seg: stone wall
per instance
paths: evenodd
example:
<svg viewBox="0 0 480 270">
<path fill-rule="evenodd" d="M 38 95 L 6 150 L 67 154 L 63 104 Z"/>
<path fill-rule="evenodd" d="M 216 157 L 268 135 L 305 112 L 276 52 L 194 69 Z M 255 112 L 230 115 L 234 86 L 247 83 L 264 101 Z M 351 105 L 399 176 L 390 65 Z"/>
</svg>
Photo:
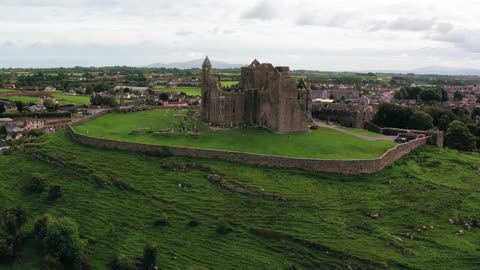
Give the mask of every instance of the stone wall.
<svg viewBox="0 0 480 270">
<path fill-rule="evenodd" d="M 345 174 L 371 174 L 382 170 L 393 163 L 397 160 L 426 143 L 427 138 L 417 139 L 404 144 L 400 144 L 385 153 L 381 158 L 366 160 L 331 160 L 309 159 L 283 157 L 255 154 L 218 150 L 199 149 L 193 148 L 164 146 L 118 141 L 91 137 L 77 133 L 69 124 L 67 130 L 68 134 L 76 141 L 93 147 L 138 152 L 154 155 L 173 155 L 199 158 L 216 159 L 267 167 L 282 168 L 301 169 L 313 172 L 329 172 Z"/>
</svg>

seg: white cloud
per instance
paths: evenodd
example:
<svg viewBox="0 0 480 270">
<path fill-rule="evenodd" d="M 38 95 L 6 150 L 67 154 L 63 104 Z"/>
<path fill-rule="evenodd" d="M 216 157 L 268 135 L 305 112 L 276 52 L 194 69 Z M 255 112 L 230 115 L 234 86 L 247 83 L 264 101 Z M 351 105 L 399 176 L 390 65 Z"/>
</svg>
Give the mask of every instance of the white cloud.
<svg viewBox="0 0 480 270">
<path fill-rule="evenodd" d="M 247 63 L 256 57 L 275 64 L 289 65 L 295 68 L 312 68 L 326 70 L 398 69 L 447 64 L 454 66 L 471 65 L 480 68 L 480 39 L 480 30 L 476 28 L 480 21 L 476 11 L 480 9 L 480 2 L 471 0 L 459 0 L 452 2 L 433 0 L 404 0 L 395 2 L 371 0 L 300 0 L 296 1 L 278 0 L 223 0 L 145 0 L 140 2 L 132 0 L 0 0 L 0 66 L 103 65 L 143 65 L 155 62 L 173 62 L 187 60 L 207 54 L 214 58 L 235 63 Z"/>
</svg>

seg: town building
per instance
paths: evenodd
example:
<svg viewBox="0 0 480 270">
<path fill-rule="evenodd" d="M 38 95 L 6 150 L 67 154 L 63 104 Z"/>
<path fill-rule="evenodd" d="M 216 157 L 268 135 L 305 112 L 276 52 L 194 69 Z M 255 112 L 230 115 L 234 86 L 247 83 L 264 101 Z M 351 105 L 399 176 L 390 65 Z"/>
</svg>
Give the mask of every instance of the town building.
<svg viewBox="0 0 480 270">
<path fill-rule="evenodd" d="M 268 63 L 261 63 L 255 60 L 248 66 L 241 68 L 241 79 L 238 86 L 230 87 L 222 87 L 212 73 L 212 66 L 207 56 L 202 66 L 202 116 L 205 121 L 214 126 L 226 127 L 261 126 L 278 133 L 304 132 L 308 130 L 307 124 L 311 119 L 311 91 L 309 86 L 302 80 L 298 82 L 289 75 L 289 67 L 276 67 Z"/>
<path fill-rule="evenodd" d="M 319 103 L 315 103 L 312 105 L 313 109 L 313 114 L 316 118 L 324 120 L 338 123 L 343 126 L 362 129 L 364 128 L 365 122 L 368 122 L 372 120 L 374 114 L 374 110 L 371 106 L 352 104 L 339 104 Z"/>
<path fill-rule="evenodd" d="M 26 119 L 24 122 L 24 128 L 26 131 L 34 129 L 40 129 L 44 127 L 45 125 L 45 121 L 41 119 Z"/>
</svg>

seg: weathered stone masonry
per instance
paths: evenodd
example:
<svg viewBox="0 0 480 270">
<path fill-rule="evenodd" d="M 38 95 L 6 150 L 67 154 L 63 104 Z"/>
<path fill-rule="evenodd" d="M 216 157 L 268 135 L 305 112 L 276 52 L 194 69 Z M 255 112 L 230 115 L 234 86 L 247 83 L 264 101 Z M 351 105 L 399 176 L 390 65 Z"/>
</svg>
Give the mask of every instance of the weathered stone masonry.
<svg viewBox="0 0 480 270">
<path fill-rule="evenodd" d="M 241 68 L 241 80 L 238 86 L 222 88 L 212 73 L 212 66 L 207 56 L 202 66 L 202 117 L 208 123 L 215 126 L 234 128 L 245 126 L 262 126 L 268 128 L 277 133 L 285 133 L 304 132 L 308 129 L 307 124 L 311 119 L 311 91 L 309 86 L 302 80 L 298 82 L 290 76 L 288 67 L 275 67 L 271 64 L 254 61 L 248 66 Z"/>
<path fill-rule="evenodd" d="M 155 145 L 118 141 L 91 137 L 77 133 L 69 124 L 67 130 L 68 134 L 76 141 L 94 147 L 145 153 L 155 155 L 174 155 L 198 158 L 217 159 L 254 165 L 268 167 L 280 168 L 301 169 L 313 172 L 329 172 L 345 174 L 369 174 L 379 172 L 399 159 L 427 142 L 427 138 L 417 139 L 404 144 L 400 144 L 385 153 L 381 158 L 366 160 L 331 160 L 309 159 L 283 157 L 255 154 L 216 150 L 201 149 Z"/>
</svg>

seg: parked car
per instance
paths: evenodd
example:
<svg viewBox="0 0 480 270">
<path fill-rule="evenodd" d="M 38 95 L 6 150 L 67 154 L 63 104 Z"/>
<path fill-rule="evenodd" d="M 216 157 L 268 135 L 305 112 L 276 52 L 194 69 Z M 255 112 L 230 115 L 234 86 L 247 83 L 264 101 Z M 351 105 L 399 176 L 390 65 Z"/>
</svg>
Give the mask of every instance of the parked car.
<svg viewBox="0 0 480 270">
<path fill-rule="evenodd" d="M 419 138 L 417 139 L 424 138 L 427 136 L 425 134 L 420 134 L 416 137 Z"/>
<path fill-rule="evenodd" d="M 407 142 L 407 138 L 399 136 L 401 135 L 399 134 L 395 137 L 394 141 L 399 143 L 403 143 Z"/>
<path fill-rule="evenodd" d="M 408 132 L 410 133 L 401 133 L 397 134 L 397 137 L 393 140 L 396 142 L 402 143 L 417 139 L 417 135 L 418 136 L 416 133 L 412 133 Z"/>
</svg>

